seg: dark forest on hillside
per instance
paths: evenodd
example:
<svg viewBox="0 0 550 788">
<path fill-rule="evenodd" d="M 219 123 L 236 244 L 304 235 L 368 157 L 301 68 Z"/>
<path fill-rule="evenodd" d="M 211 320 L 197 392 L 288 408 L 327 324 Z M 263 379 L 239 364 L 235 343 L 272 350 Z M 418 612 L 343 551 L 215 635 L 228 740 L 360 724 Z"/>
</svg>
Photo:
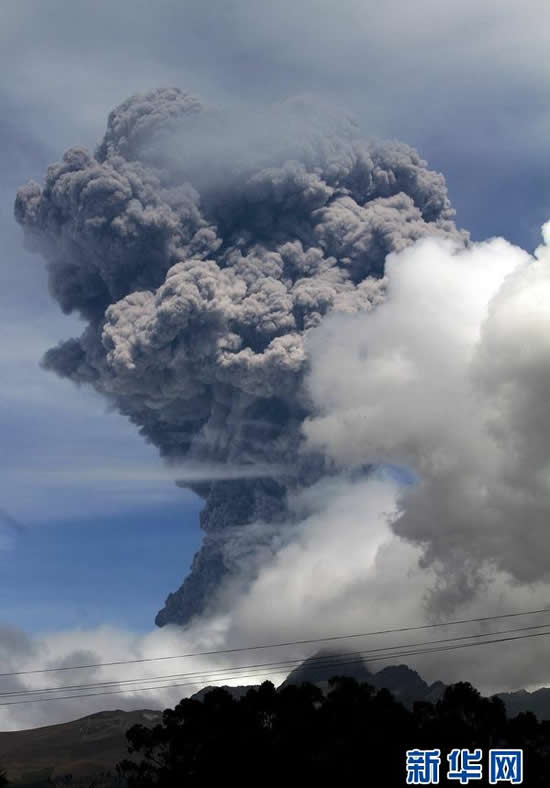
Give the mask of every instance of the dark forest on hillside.
<svg viewBox="0 0 550 788">
<path fill-rule="evenodd" d="M 24 783 L 25 788 L 173 788 L 180 786 L 187 788 L 227 785 L 273 787 L 333 785 L 336 781 L 380 788 L 407 786 L 407 750 L 440 750 L 439 785 L 489 784 L 489 749 L 523 750 L 523 786 L 548 786 L 550 774 L 550 721 L 539 721 L 531 711 L 508 717 L 503 701 L 499 697 L 484 698 L 471 684 L 463 682 L 446 687 L 442 697 L 434 703 L 418 701 L 408 708 L 387 691 L 349 677 L 336 677 L 329 680 L 328 692 L 311 683 L 293 684 L 277 689 L 269 681 L 241 693 L 214 687 L 199 698 L 183 698 L 175 708 L 163 711 L 161 723 L 150 728 L 138 723 L 126 732 L 129 756 L 110 771 L 87 777 L 66 775 Z M 454 749 L 481 750 L 482 779 L 448 779 L 448 754 Z M 515 784 L 502 773 L 499 784 Z M 418 779 L 408 784 L 429 784 Z M 24 782 L 12 783 L 22 788 Z"/>
<path fill-rule="evenodd" d="M 540 722 L 532 713 L 524 713 L 508 720 L 503 702 L 498 698 L 484 698 L 468 682 L 449 686 L 438 703 L 417 702 L 410 712 L 389 693 L 348 677 L 331 679 L 329 692 L 325 694 L 315 685 L 288 686 L 278 692 L 268 681 L 236 700 L 224 689 L 213 689 L 202 700 L 184 699 L 173 710 L 165 710 L 162 724 L 150 729 L 138 725 L 128 731 L 130 750 L 138 758 L 137 762 L 126 761 L 119 765 L 119 773 L 127 778 L 129 788 L 223 785 L 229 782 L 243 786 L 315 785 L 348 781 L 378 788 L 406 785 L 406 751 L 412 749 L 441 749 L 441 766 L 439 784 L 462 784 L 456 780 L 447 780 L 447 754 L 454 748 L 483 749 L 483 779 L 472 781 L 479 785 L 489 785 L 485 758 L 491 748 L 524 749 L 524 786 L 548 786 L 550 774 L 550 723 Z"/>
</svg>

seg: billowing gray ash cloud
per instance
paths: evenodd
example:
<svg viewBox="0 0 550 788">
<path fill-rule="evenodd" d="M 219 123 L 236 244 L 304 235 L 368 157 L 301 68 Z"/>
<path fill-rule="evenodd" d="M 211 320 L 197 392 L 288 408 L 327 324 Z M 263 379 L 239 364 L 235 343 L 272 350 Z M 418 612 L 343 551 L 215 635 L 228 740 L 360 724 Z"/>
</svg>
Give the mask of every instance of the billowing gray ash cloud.
<svg viewBox="0 0 550 788">
<path fill-rule="evenodd" d="M 350 119 L 338 119 L 303 99 L 293 99 L 260 114 L 216 111 L 176 89 L 162 89 L 128 99 L 110 114 L 106 135 L 93 156 L 83 148 L 72 148 L 48 170 L 43 187 L 31 182 L 17 192 L 15 218 L 24 228 L 27 245 L 47 259 L 51 292 L 65 313 L 76 311 L 88 322 L 82 335 L 47 351 L 44 366 L 73 381 L 91 385 L 128 417 L 168 461 L 217 462 L 251 469 L 250 478 L 227 479 L 191 485 L 206 502 L 200 518 L 205 540 L 182 587 L 170 596 L 155 622 L 184 624 L 214 601 L 221 582 L 264 549 L 289 520 L 286 493 L 311 483 L 330 470 L 322 456 L 303 452 L 301 427 L 312 407 L 301 385 L 308 365 L 303 338 L 328 312 L 368 310 L 384 299 L 384 258 L 428 234 L 452 237 L 466 244 L 467 236 L 456 229 L 443 175 L 430 170 L 414 150 L 402 143 L 366 143 Z M 271 478 L 253 478 L 257 463 L 279 469 Z"/>
</svg>

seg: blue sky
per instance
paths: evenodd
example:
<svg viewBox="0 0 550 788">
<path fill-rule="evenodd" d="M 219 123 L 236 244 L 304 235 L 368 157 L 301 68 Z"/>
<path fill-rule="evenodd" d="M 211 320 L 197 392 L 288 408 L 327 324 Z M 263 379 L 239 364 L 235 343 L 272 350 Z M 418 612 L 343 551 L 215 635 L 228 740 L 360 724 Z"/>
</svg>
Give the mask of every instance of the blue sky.
<svg viewBox="0 0 550 788">
<path fill-rule="evenodd" d="M 24 528 L 17 531 L 4 519 L 0 528 L 0 625 L 16 625 L 31 632 L 110 623 L 146 631 L 168 592 L 181 583 L 200 538 L 197 522 L 199 500 L 155 475 L 161 465 L 156 453 L 118 414 L 108 413 L 101 399 L 42 370 L 38 364 L 45 349 L 75 333 L 76 318 L 62 315 L 49 297 L 43 261 L 23 251 L 21 234 L 12 217 L 15 189 L 30 178 L 41 179 L 46 167 L 74 143 L 93 147 L 103 131 L 109 110 L 128 95 L 162 85 L 177 85 L 209 101 L 255 106 L 306 90 L 351 110 L 367 135 L 398 138 L 417 147 L 432 166 L 446 174 L 459 225 L 468 228 L 476 240 L 499 234 L 531 251 L 539 242 L 540 225 L 550 216 L 550 180 L 547 33 L 549 17 L 547 3 L 530 0 L 521 5 L 501 2 L 497 18 L 490 2 L 419 3 L 289 0 L 276 4 L 242 0 L 131 2 L 81 2 L 5 0 L 0 11 L 0 93 L 3 109 L 0 124 L 0 436 L 0 507 Z"/>
<path fill-rule="evenodd" d="M 191 554 L 198 544 L 198 535 L 195 528 L 185 527 L 185 523 L 192 523 L 199 511 L 194 502 L 186 506 L 177 501 L 171 504 L 160 504 L 128 512 L 45 521 L 38 527 L 29 527 L 18 532 L 11 549 L 0 552 L 3 601 L 2 622 L 4 626 L 20 627 L 23 621 L 27 630 L 35 632 L 106 625 L 127 628 L 137 632 L 149 630 L 159 606 L 159 600 L 180 583 Z M 23 578 L 33 579 L 22 583 Z"/>
</svg>

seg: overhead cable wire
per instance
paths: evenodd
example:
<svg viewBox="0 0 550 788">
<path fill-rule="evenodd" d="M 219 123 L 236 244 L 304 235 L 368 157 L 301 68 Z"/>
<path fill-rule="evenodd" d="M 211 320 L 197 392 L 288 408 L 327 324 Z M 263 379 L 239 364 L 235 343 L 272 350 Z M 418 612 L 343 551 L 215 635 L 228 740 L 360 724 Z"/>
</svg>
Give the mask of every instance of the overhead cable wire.
<svg viewBox="0 0 550 788">
<path fill-rule="evenodd" d="M 72 666 L 65 665 L 56 667 L 40 668 L 18 671 L 13 671 L 0 673 L 0 678 L 23 675 L 114 666 L 146 663 L 150 662 L 206 656 L 213 656 L 225 654 L 285 647 L 299 645 L 307 645 L 348 639 L 392 634 L 473 623 L 478 623 L 509 618 L 550 613 L 550 607 L 535 610 L 443 622 L 358 633 L 335 635 L 317 638 L 231 648 L 155 657 L 94 663 Z"/>
<path fill-rule="evenodd" d="M 145 682 L 149 683 L 169 679 L 194 679 L 195 683 L 215 677 L 220 674 L 233 673 L 238 671 L 261 668 L 291 668 L 304 662 L 304 657 L 273 662 L 261 663 L 192 672 L 169 674 L 150 677 L 144 676 L 136 678 L 96 682 L 86 684 L 64 685 L 53 687 L 37 688 L 0 692 L 0 698 L 73 690 L 83 690 Z M 450 643 L 463 640 L 468 640 L 529 631 L 550 627 L 550 623 L 526 627 L 507 629 L 490 633 L 486 632 L 428 641 L 395 645 L 372 649 L 306 658 L 308 667 L 318 667 L 318 662 L 328 667 L 332 664 L 339 664 L 342 659 L 350 657 L 365 658 L 375 654 L 391 652 L 396 650 L 411 649 Z M 388 657 L 400 655 L 388 654 Z"/>
<path fill-rule="evenodd" d="M 499 638 L 483 641 L 450 645 L 424 649 L 400 652 L 396 654 L 385 654 L 372 657 L 361 658 L 335 663 L 331 661 L 330 666 L 335 665 L 356 664 L 362 662 L 373 662 L 407 656 L 413 656 L 451 651 L 460 649 L 505 642 L 522 640 L 550 635 L 550 631 Z M 76 694 L 44 698 L 29 699 L 4 702 L 0 702 L 0 707 L 7 706 L 44 702 L 121 694 L 138 693 L 154 690 L 174 688 L 197 685 L 197 680 L 180 683 L 152 686 L 145 686 L 128 689 Z M 261 673 L 228 675 L 210 680 L 217 681 L 228 681 L 246 678 L 253 678 L 264 675 L 266 671 L 263 667 Z M 288 669 L 279 670 L 269 670 L 270 675 L 286 674 Z"/>
</svg>

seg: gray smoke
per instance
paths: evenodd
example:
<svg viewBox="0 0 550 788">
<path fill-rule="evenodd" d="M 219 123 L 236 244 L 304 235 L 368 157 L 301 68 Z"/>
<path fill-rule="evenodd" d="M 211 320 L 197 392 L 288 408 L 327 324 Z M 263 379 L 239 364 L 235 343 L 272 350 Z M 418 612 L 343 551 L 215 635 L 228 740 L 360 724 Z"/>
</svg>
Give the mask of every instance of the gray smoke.
<svg viewBox="0 0 550 788">
<path fill-rule="evenodd" d="M 186 484 L 206 500 L 200 519 L 206 537 L 187 578 L 156 618 L 157 624 L 184 623 L 207 608 L 223 579 L 267 550 L 288 520 L 287 493 L 314 482 L 331 469 L 323 454 L 305 450 L 301 429 L 313 406 L 302 382 L 307 369 L 304 337 L 330 311 L 350 313 L 371 309 L 385 299 L 384 258 L 433 233 L 467 245 L 467 235 L 456 229 L 443 175 L 432 171 L 412 148 L 396 142 L 364 142 L 351 119 L 337 118 L 304 99 L 290 100 L 258 116 L 212 110 L 177 89 L 163 89 L 128 99 L 111 113 L 104 138 L 94 156 L 82 148 L 72 148 L 48 170 L 43 187 L 31 182 L 18 191 L 14 214 L 25 231 L 26 244 L 46 257 L 51 292 L 65 313 L 78 312 L 88 323 L 81 337 L 63 342 L 46 353 L 43 366 L 75 382 L 89 384 L 131 420 L 169 463 L 195 462 L 274 465 L 279 471 L 274 477 L 232 479 Z"/>
</svg>

